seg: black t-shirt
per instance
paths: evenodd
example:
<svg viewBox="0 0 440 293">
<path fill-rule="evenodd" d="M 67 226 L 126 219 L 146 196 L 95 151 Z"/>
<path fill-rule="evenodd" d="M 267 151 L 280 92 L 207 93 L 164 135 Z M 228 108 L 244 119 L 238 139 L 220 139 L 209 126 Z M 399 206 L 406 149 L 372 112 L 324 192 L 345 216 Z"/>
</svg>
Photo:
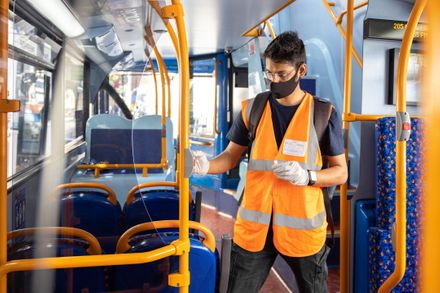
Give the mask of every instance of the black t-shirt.
<svg viewBox="0 0 440 293">
<path fill-rule="evenodd" d="M 333 156 L 344 154 L 344 146 L 341 120 L 337 112 L 333 107 L 327 128 L 320 143 L 320 147 L 322 155 Z M 269 100 L 271 108 L 274 132 L 278 147 L 280 146 L 285 133 L 291 120 L 299 105 L 291 106 L 285 106 L 278 103 L 274 98 L 270 97 Z M 228 140 L 243 146 L 248 146 L 249 141 L 248 136 L 248 130 L 243 120 L 241 112 L 236 118 L 232 126 L 227 135 Z"/>
</svg>

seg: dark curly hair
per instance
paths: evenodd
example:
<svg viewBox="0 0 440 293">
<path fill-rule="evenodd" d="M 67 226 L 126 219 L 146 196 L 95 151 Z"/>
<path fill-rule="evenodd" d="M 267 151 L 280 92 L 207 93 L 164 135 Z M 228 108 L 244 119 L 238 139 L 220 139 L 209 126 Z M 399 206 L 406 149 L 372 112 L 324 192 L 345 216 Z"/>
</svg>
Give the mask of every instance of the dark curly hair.
<svg viewBox="0 0 440 293">
<path fill-rule="evenodd" d="M 264 52 L 264 57 L 270 59 L 276 63 L 282 63 L 287 62 L 297 67 L 306 62 L 306 56 L 305 47 L 303 41 L 299 38 L 297 33 L 292 31 L 286 31 L 281 34 L 274 39 L 267 47 Z"/>
</svg>

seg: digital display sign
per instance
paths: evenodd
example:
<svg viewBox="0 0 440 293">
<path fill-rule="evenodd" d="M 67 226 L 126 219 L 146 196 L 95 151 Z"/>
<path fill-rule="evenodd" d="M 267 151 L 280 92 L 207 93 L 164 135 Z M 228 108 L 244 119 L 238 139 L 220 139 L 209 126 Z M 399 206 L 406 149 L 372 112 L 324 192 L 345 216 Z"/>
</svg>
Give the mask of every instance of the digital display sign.
<svg viewBox="0 0 440 293">
<path fill-rule="evenodd" d="M 405 30 L 408 22 L 391 20 L 375 19 L 367 19 L 364 23 L 364 38 L 371 38 L 393 40 L 402 40 L 404 35 Z M 423 41 L 427 36 L 427 25 L 420 22 L 417 26 L 416 31 L 414 37 L 414 41 L 417 42 Z"/>
</svg>

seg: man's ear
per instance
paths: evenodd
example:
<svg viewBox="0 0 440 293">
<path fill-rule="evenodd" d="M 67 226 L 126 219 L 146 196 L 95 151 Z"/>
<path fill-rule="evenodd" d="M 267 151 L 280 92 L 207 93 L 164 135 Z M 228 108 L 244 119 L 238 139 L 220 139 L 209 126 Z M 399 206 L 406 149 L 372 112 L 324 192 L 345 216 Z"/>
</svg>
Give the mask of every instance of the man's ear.
<svg viewBox="0 0 440 293">
<path fill-rule="evenodd" d="M 307 73 L 307 64 L 304 63 L 300 65 L 299 70 L 299 74 L 300 78 L 304 77 Z"/>
</svg>

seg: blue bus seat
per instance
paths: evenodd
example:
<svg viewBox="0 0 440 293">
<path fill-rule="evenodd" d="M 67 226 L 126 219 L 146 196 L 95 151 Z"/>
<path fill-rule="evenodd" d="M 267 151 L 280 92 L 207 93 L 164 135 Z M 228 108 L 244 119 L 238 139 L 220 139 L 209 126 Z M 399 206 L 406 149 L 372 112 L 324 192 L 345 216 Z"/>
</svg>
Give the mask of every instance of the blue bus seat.
<svg viewBox="0 0 440 293">
<path fill-rule="evenodd" d="M 377 211 L 376 228 L 370 228 L 370 246 L 370 290 L 375 291 L 392 272 L 394 264 L 394 254 L 391 242 L 391 235 L 395 219 L 395 193 L 396 189 L 395 168 L 395 118 L 387 117 L 378 120 L 376 124 L 376 138 L 377 184 L 376 205 Z M 391 292 L 415 291 L 418 286 L 417 267 L 419 237 L 420 221 L 420 212 L 421 180 L 423 145 L 421 141 L 422 120 L 415 118 L 411 118 L 411 135 L 407 143 L 407 249 L 407 267 L 404 279 Z"/>
<path fill-rule="evenodd" d="M 137 191 L 135 194 L 135 199 L 130 203 L 125 203 L 123 210 L 125 229 L 126 230 L 138 224 L 155 221 L 164 220 L 175 220 L 179 219 L 179 191 L 173 188 L 167 189 L 164 187 L 155 187 L 160 189 L 150 189 Z M 192 200 L 189 204 L 189 220 L 195 220 L 195 205 Z M 177 229 L 171 229 L 167 231 L 177 231 Z"/>
<path fill-rule="evenodd" d="M 39 291 L 34 286 L 33 282 L 36 281 L 42 282 L 50 280 L 54 280 L 53 291 L 57 293 L 72 292 L 103 292 L 108 288 L 105 279 L 105 269 L 101 267 L 93 267 L 89 268 L 61 269 L 53 270 L 31 271 L 15 272 L 8 274 L 8 292 L 19 293 L 29 293 Z M 27 236 L 15 238 L 8 241 L 8 260 L 29 259 L 37 257 L 35 253 L 39 253 L 38 257 L 47 257 L 80 256 L 89 255 L 88 251 L 89 245 L 87 241 L 77 238 L 59 235 L 61 236 L 39 237 L 39 242 L 35 241 L 35 236 Z M 52 279 L 50 274 L 54 274 Z M 53 289 L 51 287 L 46 289 Z"/>
<path fill-rule="evenodd" d="M 144 290 L 141 292 L 172 293 L 180 292 L 178 288 L 168 286 L 168 274 L 178 272 L 179 266 L 179 260 L 177 256 L 173 256 L 164 259 L 146 264 L 114 267 L 114 275 L 112 279 L 114 280 L 114 290 Z M 190 234 L 190 246 L 189 261 L 190 281 L 189 292 L 194 293 L 208 293 L 215 292 L 217 284 L 217 275 L 219 262 L 217 250 L 214 253 L 201 243 L 201 236 Z M 130 242 L 132 247 L 128 252 L 143 252 L 150 251 L 165 246 L 178 239 L 178 232 L 166 232 L 164 233 L 150 234 L 133 237 Z"/>
<path fill-rule="evenodd" d="M 376 219 L 375 212 L 375 201 L 373 198 L 368 200 L 357 200 L 355 206 L 355 232 L 356 230 L 354 241 L 354 292 L 359 293 L 369 293 L 369 257 L 368 259 L 369 251 L 369 228 L 374 227 Z"/>
<path fill-rule="evenodd" d="M 160 163 L 161 159 L 161 140 L 163 132 L 161 122 L 161 116 L 157 115 L 150 115 L 141 117 L 133 120 L 129 120 L 115 115 L 105 114 L 101 114 L 90 117 L 87 122 L 86 127 L 86 151 L 84 163 L 91 163 L 106 162 L 114 164 L 151 163 Z M 157 169 L 149 169 L 146 177 L 142 176 L 142 170 L 138 169 L 125 169 L 103 170 L 99 178 L 95 178 L 93 170 L 80 170 L 75 173 L 72 178 L 71 182 L 79 182 L 83 181 L 104 183 L 114 190 L 120 203 L 125 202 L 125 198 L 128 192 L 133 186 L 144 182 L 175 181 L 175 150 L 173 144 L 173 127 L 170 119 L 166 118 L 165 130 L 166 132 L 166 157 L 169 167 L 167 170 Z"/>
<path fill-rule="evenodd" d="M 107 199 L 107 194 L 99 191 L 94 191 L 88 190 L 86 191 L 71 191 L 63 196 L 60 203 L 60 226 L 79 228 L 88 232 L 95 236 L 98 240 L 105 253 L 114 253 L 119 236 L 122 234 L 123 224 L 122 210 L 119 203 L 114 204 Z"/>
</svg>

